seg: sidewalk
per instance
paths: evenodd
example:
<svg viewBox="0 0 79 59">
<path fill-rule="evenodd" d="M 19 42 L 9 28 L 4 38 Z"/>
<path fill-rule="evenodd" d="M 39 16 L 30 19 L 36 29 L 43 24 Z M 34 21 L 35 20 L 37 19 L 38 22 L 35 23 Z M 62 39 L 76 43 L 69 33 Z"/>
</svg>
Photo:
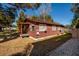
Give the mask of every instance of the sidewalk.
<svg viewBox="0 0 79 59">
<path fill-rule="evenodd" d="M 38 38 L 29 37 L 32 39 L 36 41 L 34 42 L 41 41 L 48 39 L 59 36 L 64 35 L 66 33 L 62 34 L 56 35 L 58 34 L 49 36 Z"/>
</svg>

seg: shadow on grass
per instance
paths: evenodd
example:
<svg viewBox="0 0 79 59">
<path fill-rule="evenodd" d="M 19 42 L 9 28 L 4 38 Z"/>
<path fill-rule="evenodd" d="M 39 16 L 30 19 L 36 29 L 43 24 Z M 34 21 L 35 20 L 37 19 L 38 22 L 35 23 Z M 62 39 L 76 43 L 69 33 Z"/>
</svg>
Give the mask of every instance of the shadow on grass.
<svg viewBox="0 0 79 59">
<path fill-rule="evenodd" d="M 34 56 L 46 56 L 46 54 L 59 46 L 68 40 L 72 37 L 72 35 L 68 33 L 69 34 L 67 34 L 53 38 L 48 39 L 43 41 L 36 42 L 31 44 L 29 44 L 27 48 L 24 49 L 26 50 L 21 53 L 13 54 L 16 56 L 29 56 L 27 55 Z M 34 48 L 31 48 L 32 47 Z M 29 53 L 29 51 L 30 51 L 30 52 Z"/>
<path fill-rule="evenodd" d="M 44 56 L 49 52 L 51 51 L 65 42 L 71 38 L 71 35 L 69 34 L 65 34 L 67 35 L 64 35 L 57 37 L 46 40 L 34 43 L 33 42 L 34 48 L 32 50 L 31 54 L 29 55 L 34 56 Z"/>
</svg>

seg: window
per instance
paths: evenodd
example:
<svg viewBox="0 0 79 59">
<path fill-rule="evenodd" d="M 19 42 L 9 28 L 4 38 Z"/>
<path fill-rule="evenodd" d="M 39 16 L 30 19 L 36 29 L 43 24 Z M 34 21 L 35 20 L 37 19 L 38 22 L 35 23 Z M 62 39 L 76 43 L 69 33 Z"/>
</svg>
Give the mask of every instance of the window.
<svg viewBox="0 0 79 59">
<path fill-rule="evenodd" d="M 52 30 L 55 31 L 57 30 L 57 27 L 53 26 L 52 25 Z"/>
<path fill-rule="evenodd" d="M 30 31 L 34 31 L 35 30 L 35 26 L 34 25 L 30 25 Z"/>
<path fill-rule="evenodd" d="M 32 26 L 32 31 L 34 31 L 34 26 Z"/>
<path fill-rule="evenodd" d="M 39 27 L 39 31 L 46 31 L 47 30 L 47 26 L 43 24 L 40 24 Z"/>
<path fill-rule="evenodd" d="M 58 26 L 58 30 L 61 30 L 60 26 L 59 28 Z"/>
</svg>

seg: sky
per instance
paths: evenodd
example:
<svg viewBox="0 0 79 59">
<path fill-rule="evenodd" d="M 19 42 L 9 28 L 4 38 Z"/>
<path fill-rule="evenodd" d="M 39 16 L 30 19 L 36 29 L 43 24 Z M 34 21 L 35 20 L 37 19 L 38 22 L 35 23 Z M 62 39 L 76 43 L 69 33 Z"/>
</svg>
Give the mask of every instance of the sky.
<svg viewBox="0 0 79 59">
<path fill-rule="evenodd" d="M 41 9 L 43 8 L 46 8 L 45 11 L 47 10 L 47 7 L 49 7 L 49 11 L 48 12 L 49 15 L 51 15 L 52 18 L 56 22 L 60 23 L 60 24 L 67 25 L 71 24 L 71 22 L 73 18 L 73 13 L 72 14 L 71 7 L 72 7 L 72 4 L 69 4 L 69 3 L 52 3 L 52 4 L 49 4 L 49 6 L 44 6 L 43 4 L 42 7 L 39 7 L 39 9 L 38 10 L 31 10 L 31 9 L 29 9 L 24 13 L 28 15 L 36 15 L 39 16 L 40 13 L 41 13 L 42 10 Z M 51 6 L 50 8 L 49 6 Z"/>
<path fill-rule="evenodd" d="M 72 6 L 72 4 L 52 4 L 52 13 L 50 13 L 54 20 L 55 21 L 60 23 L 66 25 L 71 23 L 73 18 L 73 14 L 71 10 Z"/>
<path fill-rule="evenodd" d="M 25 14 L 30 16 L 35 15 L 35 16 L 39 16 L 41 13 L 46 11 L 49 16 L 50 14 L 54 22 L 57 22 L 64 25 L 70 25 L 72 21 L 74 15 L 71 10 L 72 6 L 72 4 L 70 3 L 50 3 L 44 4 L 44 3 L 37 9 L 28 9 L 26 8 Z M 18 18 L 19 17 L 16 17 L 16 21 Z M 2 4 L 5 5 L 6 7 L 6 4 Z M 9 5 L 8 5 L 9 7 L 11 6 Z M 19 11 L 18 12 L 19 14 Z M 16 22 L 15 23 L 16 25 Z"/>
</svg>

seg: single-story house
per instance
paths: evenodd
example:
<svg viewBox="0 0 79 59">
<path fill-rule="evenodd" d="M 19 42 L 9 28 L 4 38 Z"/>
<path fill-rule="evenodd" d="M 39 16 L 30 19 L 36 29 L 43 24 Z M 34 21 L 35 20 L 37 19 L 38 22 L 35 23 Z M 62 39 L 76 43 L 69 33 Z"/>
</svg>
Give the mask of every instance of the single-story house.
<svg viewBox="0 0 79 59">
<path fill-rule="evenodd" d="M 50 22 L 42 20 L 31 20 L 27 18 L 26 18 L 25 22 L 19 22 L 18 26 L 19 25 L 18 27 L 19 29 L 20 36 L 27 35 L 28 35 L 35 38 L 39 38 L 52 35 L 56 35 L 57 33 L 57 35 L 63 33 L 64 33 L 64 31 L 65 27 L 62 25 L 55 22 Z"/>
</svg>

